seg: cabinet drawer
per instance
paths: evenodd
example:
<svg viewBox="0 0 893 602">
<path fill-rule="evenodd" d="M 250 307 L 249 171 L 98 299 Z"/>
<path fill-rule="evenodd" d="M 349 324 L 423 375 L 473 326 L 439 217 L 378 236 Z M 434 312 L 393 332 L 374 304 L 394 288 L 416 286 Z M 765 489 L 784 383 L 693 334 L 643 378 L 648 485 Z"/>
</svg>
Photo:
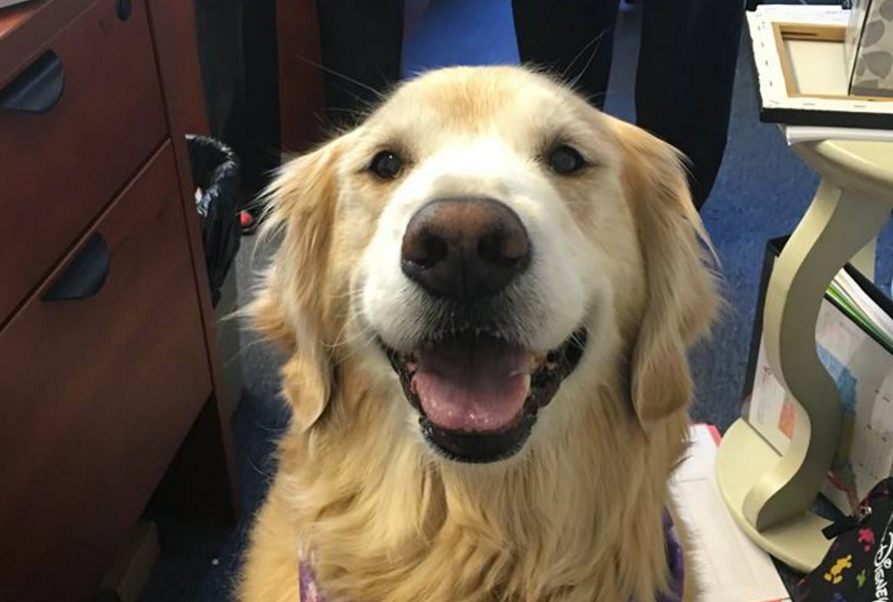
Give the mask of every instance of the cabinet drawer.
<svg viewBox="0 0 893 602">
<path fill-rule="evenodd" d="M 42 114 L 0 109 L 0 272 L 5 280 L 0 288 L 0 325 L 40 280 L 164 139 L 166 126 L 144 1 L 132 0 L 132 14 L 125 22 L 116 17 L 116 0 L 99 0 L 46 43 L 44 47 L 24 65 L 19 75 L 37 88 L 48 90 L 57 80 L 54 74 L 41 79 L 27 69 L 51 51 L 58 59 L 64 84 L 58 102 Z"/>
<path fill-rule="evenodd" d="M 0 544 L 0 600 L 80 600 L 103 574 L 111 555 L 138 516 L 212 389 L 199 307 L 171 146 L 168 142 L 92 228 L 66 261 L 0 333 Z M 108 274 L 79 299 L 47 300 L 77 290 L 78 279 L 68 278 L 74 265 L 80 275 Z M 99 234 L 108 253 L 94 252 L 89 262 L 82 261 L 84 244 Z"/>
</svg>

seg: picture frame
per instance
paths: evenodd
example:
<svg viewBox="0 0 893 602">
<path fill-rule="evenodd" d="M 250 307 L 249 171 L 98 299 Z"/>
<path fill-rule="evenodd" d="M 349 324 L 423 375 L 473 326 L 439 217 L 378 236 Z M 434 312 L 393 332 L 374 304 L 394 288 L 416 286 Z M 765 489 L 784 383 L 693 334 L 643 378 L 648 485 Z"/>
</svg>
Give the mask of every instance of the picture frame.
<svg viewBox="0 0 893 602">
<path fill-rule="evenodd" d="M 893 98 L 881 96 L 853 96 L 849 94 L 849 75 L 846 70 L 845 41 L 849 12 L 835 6 L 810 6 L 764 5 L 747 14 L 748 30 L 752 47 L 761 121 L 791 125 L 893 129 Z"/>
</svg>

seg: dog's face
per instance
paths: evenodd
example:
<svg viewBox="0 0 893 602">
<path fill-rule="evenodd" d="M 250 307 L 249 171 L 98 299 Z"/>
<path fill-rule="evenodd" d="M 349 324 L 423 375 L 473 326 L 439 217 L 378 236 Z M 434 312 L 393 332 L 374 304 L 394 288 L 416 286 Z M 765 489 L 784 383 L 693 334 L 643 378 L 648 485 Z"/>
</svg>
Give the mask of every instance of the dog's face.
<svg viewBox="0 0 893 602">
<path fill-rule="evenodd" d="M 513 67 L 439 70 L 403 86 L 359 127 L 285 169 L 273 190 L 273 224 L 285 226 L 285 236 L 255 315 L 262 330 L 286 341 L 293 356 L 285 370 L 286 392 L 307 427 L 318 419 L 334 389 L 333 368 L 341 361 L 361 362 L 371 378 L 398 383 L 406 399 L 395 399 L 416 430 L 441 456 L 466 463 L 503 460 L 520 451 L 548 412 L 558 427 L 571 423 L 605 376 L 600 366 L 627 366 L 632 407 L 644 424 L 683 407 L 690 393 L 685 348 L 707 325 L 713 304 L 711 281 L 700 260 L 696 235 L 701 226 L 687 196 L 684 178 L 673 150 L 644 133 L 602 115 L 570 91 L 543 76 Z"/>
</svg>

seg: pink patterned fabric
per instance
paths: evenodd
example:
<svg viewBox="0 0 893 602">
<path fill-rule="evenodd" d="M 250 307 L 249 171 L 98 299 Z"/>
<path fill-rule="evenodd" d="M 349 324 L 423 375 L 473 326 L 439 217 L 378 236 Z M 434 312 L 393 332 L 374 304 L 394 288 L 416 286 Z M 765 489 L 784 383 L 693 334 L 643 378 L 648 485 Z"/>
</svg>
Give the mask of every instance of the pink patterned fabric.
<svg viewBox="0 0 893 602">
<path fill-rule="evenodd" d="M 324 598 L 317 588 L 315 573 L 312 566 L 308 563 L 301 561 L 299 568 L 299 582 L 300 602 L 325 602 Z"/>
</svg>

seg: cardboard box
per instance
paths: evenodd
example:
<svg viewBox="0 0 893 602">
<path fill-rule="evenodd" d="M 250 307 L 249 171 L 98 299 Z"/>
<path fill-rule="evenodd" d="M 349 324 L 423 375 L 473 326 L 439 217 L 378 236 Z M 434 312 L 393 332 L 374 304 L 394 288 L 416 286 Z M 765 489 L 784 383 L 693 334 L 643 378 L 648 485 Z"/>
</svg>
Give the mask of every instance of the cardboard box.
<svg viewBox="0 0 893 602">
<path fill-rule="evenodd" d="M 850 75 L 849 94 L 859 96 L 893 96 L 893 0 L 853 0 L 845 41 L 845 49 L 847 64 L 847 71 Z"/>
</svg>

